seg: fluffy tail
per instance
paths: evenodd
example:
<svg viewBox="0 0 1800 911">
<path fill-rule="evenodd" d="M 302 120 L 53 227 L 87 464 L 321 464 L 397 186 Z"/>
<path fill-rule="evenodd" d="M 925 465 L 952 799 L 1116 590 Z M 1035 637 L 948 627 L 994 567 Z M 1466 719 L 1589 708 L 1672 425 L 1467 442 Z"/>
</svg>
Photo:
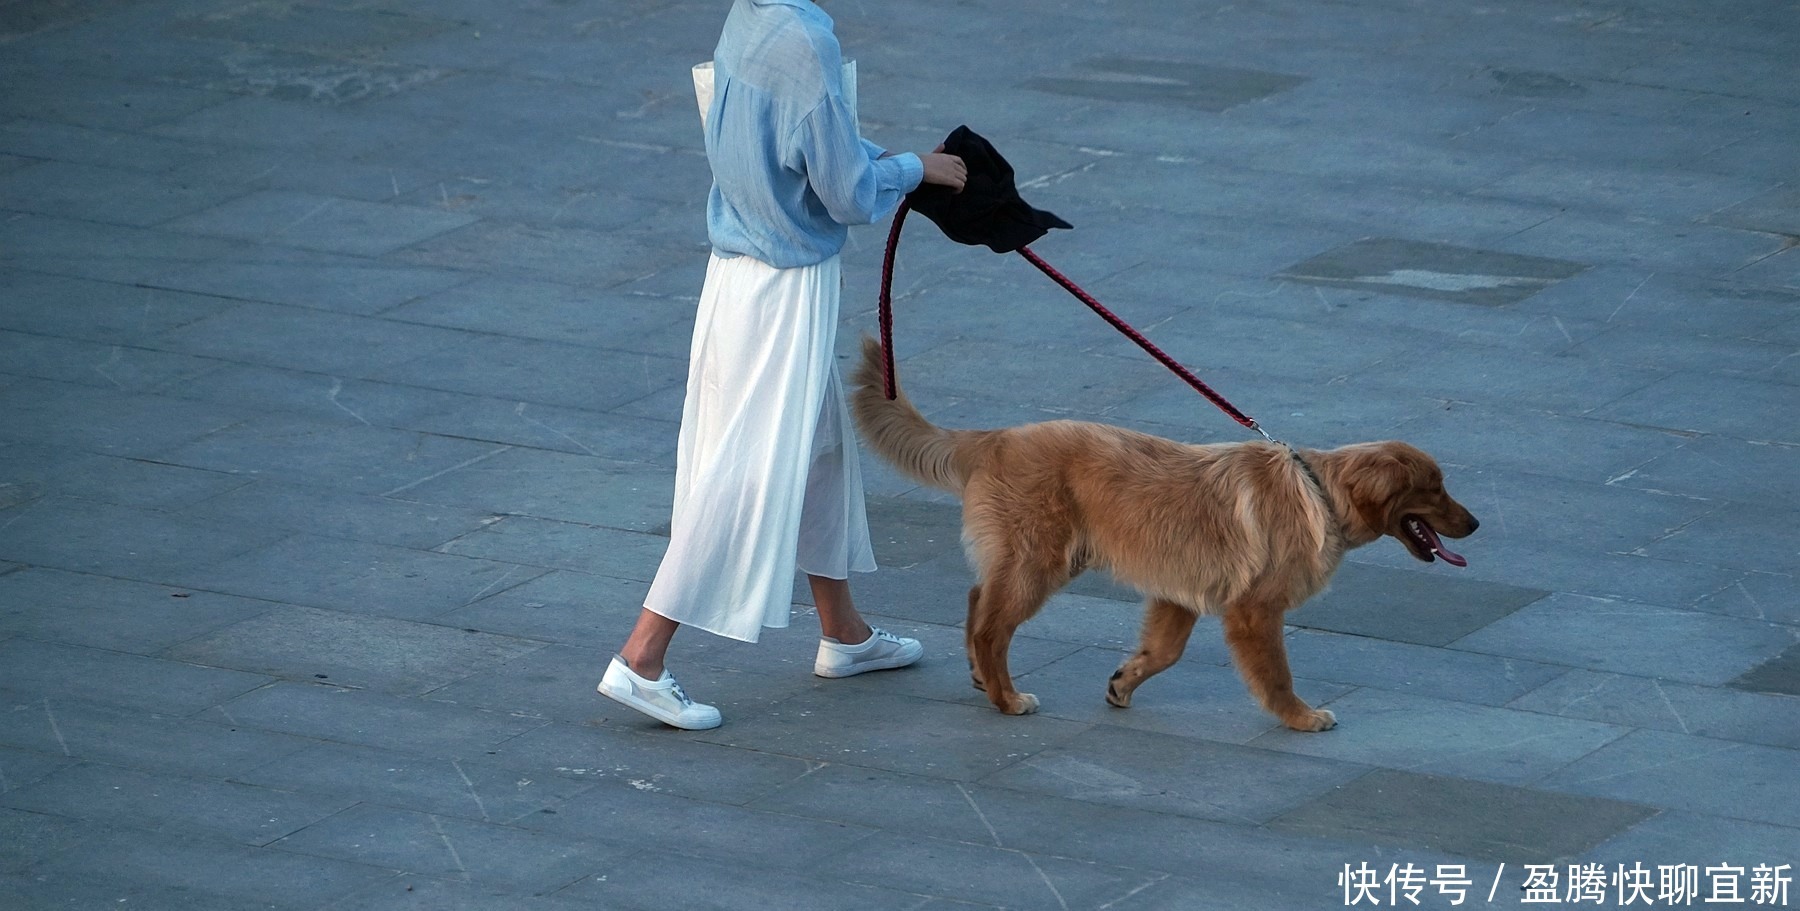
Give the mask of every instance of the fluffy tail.
<svg viewBox="0 0 1800 911">
<path fill-rule="evenodd" d="M 925 485 L 960 494 L 969 473 L 959 444 L 972 434 L 967 431 L 949 431 L 931 424 L 910 402 L 896 382 L 896 399 L 888 400 L 884 394 L 882 348 L 876 340 L 865 335 L 862 344 L 862 361 L 853 376 L 850 404 L 864 443 L 903 474 Z"/>
</svg>

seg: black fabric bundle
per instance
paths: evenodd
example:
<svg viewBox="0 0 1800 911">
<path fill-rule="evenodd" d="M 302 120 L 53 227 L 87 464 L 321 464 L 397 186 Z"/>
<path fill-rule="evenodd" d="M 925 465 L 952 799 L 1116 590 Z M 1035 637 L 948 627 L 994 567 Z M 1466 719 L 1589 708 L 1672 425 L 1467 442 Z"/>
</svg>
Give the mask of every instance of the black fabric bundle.
<svg viewBox="0 0 1800 911">
<path fill-rule="evenodd" d="M 930 218 L 951 240 L 970 245 L 985 245 L 997 253 L 1013 252 L 1039 239 L 1052 228 L 1069 229 L 1073 226 L 1052 213 L 1031 207 L 1019 196 L 1012 167 L 987 140 L 964 125 L 957 128 L 945 139 L 943 152 L 960 157 L 967 167 L 967 180 L 960 194 L 940 185 L 922 185 L 906 197 L 911 208 Z"/>
</svg>

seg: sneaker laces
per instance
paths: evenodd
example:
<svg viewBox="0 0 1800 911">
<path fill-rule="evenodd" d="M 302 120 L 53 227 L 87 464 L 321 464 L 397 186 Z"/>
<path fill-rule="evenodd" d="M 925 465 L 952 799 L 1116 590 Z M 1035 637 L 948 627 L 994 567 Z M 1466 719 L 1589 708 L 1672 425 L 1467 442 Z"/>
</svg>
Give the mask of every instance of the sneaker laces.
<svg viewBox="0 0 1800 911">
<path fill-rule="evenodd" d="M 694 705 L 693 701 L 687 696 L 679 684 L 671 677 L 670 683 L 671 683 L 670 691 L 684 707 L 690 706 Z"/>
</svg>

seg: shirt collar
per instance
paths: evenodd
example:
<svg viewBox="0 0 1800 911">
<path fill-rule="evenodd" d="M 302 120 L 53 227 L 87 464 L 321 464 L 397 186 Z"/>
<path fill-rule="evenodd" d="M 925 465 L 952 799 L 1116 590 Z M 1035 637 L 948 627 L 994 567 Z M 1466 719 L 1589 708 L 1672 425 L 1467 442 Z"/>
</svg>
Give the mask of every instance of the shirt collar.
<svg viewBox="0 0 1800 911">
<path fill-rule="evenodd" d="M 753 6 L 772 6 L 776 5 L 793 7 L 805 14 L 819 17 L 828 27 L 836 25 L 834 21 L 814 0 L 748 0 Z"/>
</svg>

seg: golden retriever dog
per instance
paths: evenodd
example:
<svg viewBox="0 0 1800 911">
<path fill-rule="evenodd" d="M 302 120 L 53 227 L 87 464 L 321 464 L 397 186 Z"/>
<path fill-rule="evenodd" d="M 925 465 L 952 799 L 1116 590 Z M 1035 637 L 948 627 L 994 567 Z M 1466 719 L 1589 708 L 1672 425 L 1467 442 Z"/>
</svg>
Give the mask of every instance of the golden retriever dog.
<svg viewBox="0 0 1800 911">
<path fill-rule="evenodd" d="M 965 636 L 973 681 L 1004 714 L 1027 714 L 1039 708 L 1036 696 L 1016 691 L 1006 663 L 1012 635 L 1058 590 L 1085 569 L 1102 569 L 1148 598 L 1140 646 L 1110 678 L 1106 700 L 1123 709 L 1142 682 L 1178 661 L 1199 615 L 1218 614 L 1238 671 L 1259 703 L 1295 731 L 1324 731 L 1337 723 L 1331 711 L 1313 708 L 1295 694 L 1283 638 L 1283 615 L 1325 587 L 1347 551 L 1391 535 L 1419 560 L 1467 564 L 1440 540 L 1467 537 L 1479 526 L 1475 516 L 1447 493 L 1440 468 L 1429 455 L 1403 442 L 1360 443 L 1330 450 L 1293 449 L 1263 441 L 1206 445 L 1185 444 L 1112 426 L 1059 420 L 996 430 L 947 430 L 929 423 L 901 392 L 891 402 L 883 394 L 880 344 L 866 337 L 850 403 L 865 443 L 909 478 L 962 497 L 964 544 L 978 581 L 970 591 Z"/>
</svg>

